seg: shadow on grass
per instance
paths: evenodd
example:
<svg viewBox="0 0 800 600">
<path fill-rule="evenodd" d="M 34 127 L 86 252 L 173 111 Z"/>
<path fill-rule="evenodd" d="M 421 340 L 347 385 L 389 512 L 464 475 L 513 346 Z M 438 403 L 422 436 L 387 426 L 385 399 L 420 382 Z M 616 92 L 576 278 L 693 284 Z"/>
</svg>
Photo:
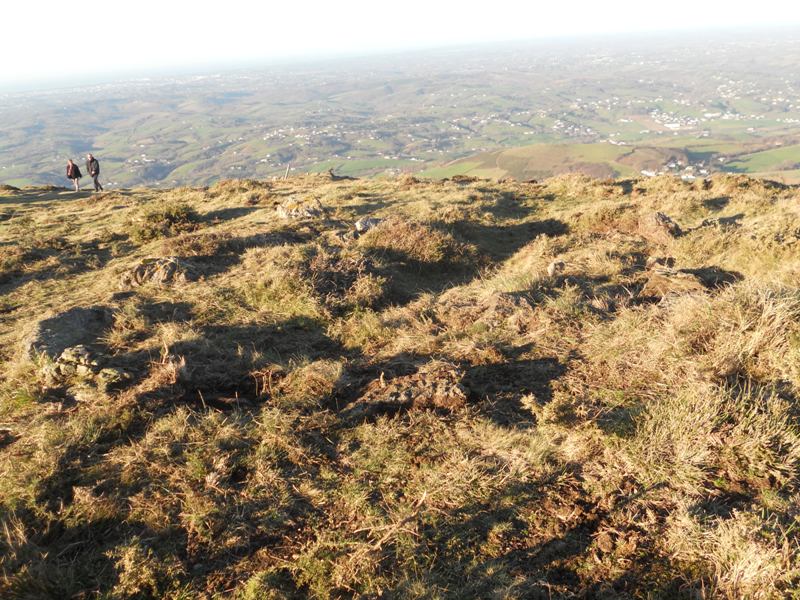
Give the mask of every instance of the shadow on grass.
<svg viewBox="0 0 800 600">
<path fill-rule="evenodd" d="M 524 407 L 521 401 L 524 396 L 531 395 L 540 406 L 549 403 L 553 397 L 552 382 L 562 376 L 566 371 L 566 367 L 553 357 L 544 358 L 513 360 L 500 363 L 478 365 L 467 368 L 462 383 L 469 391 L 470 400 L 476 404 L 482 413 L 497 424 L 508 428 L 525 429 L 536 426 L 530 409 Z"/>
<path fill-rule="evenodd" d="M 0 273 L 0 294 L 8 293 L 25 284 L 32 281 L 43 281 L 68 276 L 77 275 L 102 268 L 112 259 L 112 252 L 110 247 L 100 247 L 100 241 L 93 240 L 88 242 L 70 243 L 63 247 L 55 246 L 34 246 L 27 250 L 21 258 L 19 266 L 12 266 Z M 117 236 L 113 241 L 121 241 L 125 236 Z M 36 268 L 37 263 L 44 263 L 44 268 Z M 28 272 L 23 267 L 34 268 Z"/>
<path fill-rule="evenodd" d="M 93 433 L 59 449 L 57 461 L 49 475 L 33 483 L 36 505 L 41 507 L 37 514 L 22 508 L 14 513 L 26 523 L 27 539 L 16 553 L 29 557 L 24 565 L 3 564 L 7 582 L 0 581 L 0 589 L 37 589 L 47 596 L 53 582 L 61 581 L 59 590 L 71 590 L 68 598 L 78 593 L 108 593 L 116 582 L 115 559 L 108 552 L 136 536 L 147 540 L 148 547 L 175 546 L 169 555 L 182 561 L 191 577 L 176 576 L 185 582 L 254 554 L 262 547 L 273 547 L 290 535 L 318 510 L 299 490 L 288 489 L 287 509 L 277 510 L 269 494 L 257 499 L 233 494 L 248 476 L 247 463 L 232 471 L 225 485 L 228 493 L 211 488 L 205 494 L 221 507 L 230 504 L 229 494 L 236 500 L 235 515 L 229 518 L 203 516 L 211 539 L 224 533 L 242 538 L 238 546 L 219 547 L 210 541 L 200 543 L 192 526 L 175 524 L 161 532 L 152 532 L 129 516 L 128 498 L 152 489 L 153 481 L 146 479 L 123 480 L 120 465 L 105 458 L 117 447 L 135 445 L 145 437 L 156 420 L 169 416 L 182 406 L 191 406 L 197 415 L 224 410 L 226 418 L 250 422 L 268 396 L 261 395 L 251 373 L 275 362 L 288 367 L 290 360 L 312 361 L 319 358 L 345 356 L 345 350 L 326 335 L 321 324 L 313 320 L 296 318 L 272 325 L 212 326 L 198 328 L 198 338 L 175 342 L 164 349 L 154 348 L 113 357 L 113 366 L 125 366 L 138 374 L 132 388 L 171 357 L 185 359 L 185 365 L 176 379 L 139 394 L 131 412 L 112 413 L 90 425 Z M 301 433 L 293 433 L 308 455 L 335 459 L 336 432 L 319 431 L 306 425 Z M 191 318 L 191 307 L 184 303 L 159 302 L 144 306 L 143 312 L 158 322 L 183 321 Z M 91 502 L 111 501 L 119 515 L 95 520 L 71 508 L 78 499 L 78 489 L 97 498 Z M 301 472 L 291 460 L 280 459 L 274 463 L 282 478 L 290 480 Z M 316 477 L 316 458 L 302 468 L 303 476 Z M 252 450 L 248 444 L 234 449 L 241 454 Z M 2 517 L 7 507 L 0 507 Z"/>
<path fill-rule="evenodd" d="M 460 238 L 475 245 L 479 251 L 494 260 L 506 260 L 524 246 L 540 236 L 555 237 L 568 233 L 569 229 L 568 224 L 556 219 L 545 219 L 541 220 L 509 225 L 485 225 L 468 221 L 461 221 L 453 223 L 438 222 L 433 224 L 445 231 L 453 231 Z"/>
<path fill-rule="evenodd" d="M 675 566 L 664 561 L 664 571 L 653 573 L 647 567 L 658 561 L 655 550 L 644 544 L 626 557 L 624 573 L 605 578 L 598 574 L 604 566 L 599 556 L 612 557 L 617 541 L 606 532 L 612 531 L 619 535 L 619 542 L 626 542 L 624 527 L 635 535 L 641 533 L 637 523 L 627 521 L 624 511 L 631 504 L 662 488 L 664 484 L 645 489 L 626 489 L 613 493 L 608 504 L 600 507 L 582 487 L 582 465 L 572 462 L 537 479 L 516 481 L 493 490 L 481 501 L 428 515 L 420 522 L 412 556 L 431 557 L 420 577 L 429 589 L 447 590 L 443 598 L 487 598 L 508 596 L 533 599 L 623 597 L 642 589 L 670 591 L 677 587 L 675 582 L 663 583 L 663 572 L 676 574 Z M 406 591 L 403 584 L 388 592 L 390 597 L 403 597 Z M 503 474 L 488 472 L 487 476 Z M 383 556 L 390 557 L 390 549 Z"/>
<path fill-rule="evenodd" d="M 264 209 L 260 207 L 229 207 L 215 210 L 200 215 L 201 222 L 216 223 L 240 218 Z"/>
</svg>

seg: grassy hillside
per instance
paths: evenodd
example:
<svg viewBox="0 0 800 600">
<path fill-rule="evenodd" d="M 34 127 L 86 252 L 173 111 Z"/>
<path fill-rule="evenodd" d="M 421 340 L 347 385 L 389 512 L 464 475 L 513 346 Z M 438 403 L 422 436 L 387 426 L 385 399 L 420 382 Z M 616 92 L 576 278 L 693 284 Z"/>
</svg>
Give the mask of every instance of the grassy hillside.
<svg viewBox="0 0 800 600">
<path fill-rule="evenodd" d="M 423 171 L 422 176 L 437 179 L 461 175 L 495 179 L 513 178 L 522 181 L 570 173 L 578 173 L 598 178 L 625 177 L 637 177 L 644 170 L 659 171 L 672 161 L 678 161 L 683 165 L 702 163 L 707 168 L 774 180 L 789 184 L 800 183 L 800 145 L 794 144 L 794 136 L 788 136 L 779 143 L 787 146 L 775 147 L 775 142 L 753 141 L 715 141 L 694 137 L 668 137 L 662 140 L 653 140 L 652 145 L 616 145 L 605 143 L 559 144 L 535 144 L 483 153 L 454 161 Z"/>
<path fill-rule="evenodd" d="M 0 598 L 570 598 L 774 598 L 800 596 L 800 369 L 800 190 L 734 175 L 688 185 L 673 178 L 600 182 L 572 174 L 536 184 L 414 180 L 333 181 L 323 175 L 273 182 L 226 180 L 209 188 L 143 189 L 77 195 L 54 188 L 0 188 L 0 353 Z M 354 222 L 363 217 L 375 218 L 367 232 L 354 236 Z"/>
</svg>

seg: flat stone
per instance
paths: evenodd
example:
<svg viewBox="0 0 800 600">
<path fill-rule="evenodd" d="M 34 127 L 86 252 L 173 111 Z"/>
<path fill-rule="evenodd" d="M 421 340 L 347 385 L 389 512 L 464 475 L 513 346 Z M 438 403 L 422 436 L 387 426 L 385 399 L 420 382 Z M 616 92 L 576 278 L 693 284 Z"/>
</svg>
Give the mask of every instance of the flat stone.
<svg viewBox="0 0 800 600">
<path fill-rule="evenodd" d="M 662 298 L 672 295 L 676 295 L 694 293 L 702 293 L 708 291 L 702 281 L 697 275 L 664 267 L 652 269 L 648 279 L 641 291 L 640 295 L 646 297 L 655 297 Z"/>
</svg>

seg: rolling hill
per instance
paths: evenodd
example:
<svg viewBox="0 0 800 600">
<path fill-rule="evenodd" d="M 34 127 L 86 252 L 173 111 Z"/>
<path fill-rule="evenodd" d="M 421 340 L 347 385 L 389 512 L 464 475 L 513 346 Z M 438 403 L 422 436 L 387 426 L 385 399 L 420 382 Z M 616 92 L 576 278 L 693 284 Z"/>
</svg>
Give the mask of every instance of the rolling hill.
<svg viewBox="0 0 800 600">
<path fill-rule="evenodd" d="M 545 178 L 568 173 L 578 173 L 599 179 L 639 177 L 643 172 L 682 174 L 688 166 L 696 174 L 700 172 L 718 172 L 741 173 L 791 184 L 800 182 L 800 145 L 796 145 L 794 135 L 767 141 L 711 141 L 700 138 L 667 139 L 652 145 L 618 145 L 607 143 L 591 143 L 569 144 L 558 143 L 534 144 L 472 155 L 423 171 L 420 176 L 437 179 L 461 175 L 495 179 L 511 178 L 520 181 Z"/>
<path fill-rule="evenodd" d="M 441 167 L 425 171 L 420 175 L 434 178 L 461 175 L 498 179 L 513 178 L 519 181 L 543 178 L 569 173 L 578 173 L 598 178 L 631 177 L 639 176 L 642 170 L 658 171 L 668 163 L 680 161 L 684 165 L 690 164 L 686 150 L 653 146 L 632 147 L 600 143 L 586 144 L 538 144 L 484 153 L 451 162 Z"/>
</svg>

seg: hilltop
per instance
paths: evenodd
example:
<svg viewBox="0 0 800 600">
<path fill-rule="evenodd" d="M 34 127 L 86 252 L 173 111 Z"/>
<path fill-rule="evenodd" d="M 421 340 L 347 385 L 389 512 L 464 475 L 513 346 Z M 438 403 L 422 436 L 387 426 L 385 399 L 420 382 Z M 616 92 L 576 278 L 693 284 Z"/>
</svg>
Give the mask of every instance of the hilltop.
<svg viewBox="0 0 800 600">
<path fill-rule="evenodd" d="M 800 593 L 800 412 L 800 226 L 800 188 L 730 174 L 687 183 L 673 177 L 599 181 L 572 174 L 534 183 L 497 183 L 460 176 L 446 181 L 342 180 L 312 175 L 280 181 L 226 180 L 204 188 L 129 189 L 93 195 L 52 188 L 0 188 L 0 353 L 0 595 L 4 598 L 375 598 L 649 598 L 786 597 Z"/>
</svg>

